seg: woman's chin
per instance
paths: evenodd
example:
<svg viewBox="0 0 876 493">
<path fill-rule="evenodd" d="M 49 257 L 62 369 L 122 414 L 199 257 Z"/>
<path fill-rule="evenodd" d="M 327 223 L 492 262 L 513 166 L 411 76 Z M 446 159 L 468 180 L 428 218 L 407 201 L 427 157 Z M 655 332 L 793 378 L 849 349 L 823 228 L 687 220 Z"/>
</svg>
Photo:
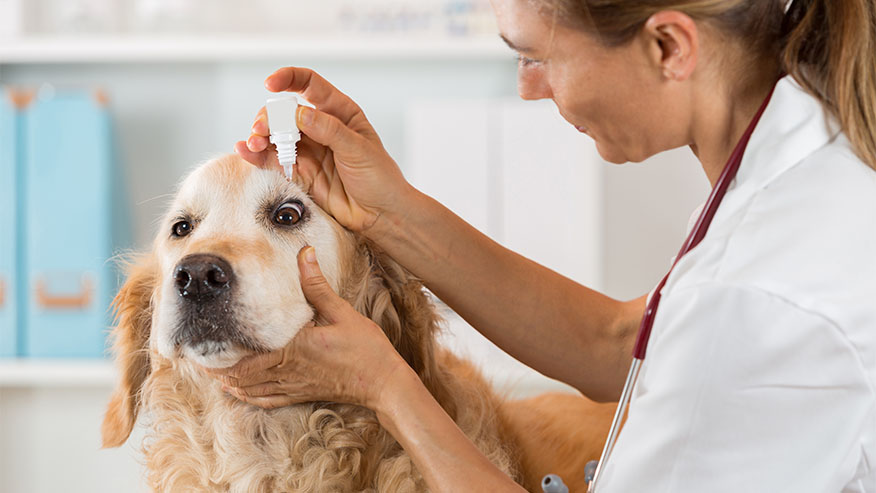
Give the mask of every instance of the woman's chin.
<svg viewBox="0 0 876 493">
<path fill-rule="evenodd" d="M 604 161 L 617 165 L 629 163 L 640 163 L 651 157 L 653 154 L 646 152 L 644 149 L 640 148 L 633 151 L 615 146 L 605 145 L 596 140 L 596 147 L 599 154 Z"/>
<path fill-rule="evenodd" d="M 596 149 L 602 159 L 608 163 L 617 164 L 624 164 L 630 161 L 625 154 L 621 152 L 616 148 L 604 145 L 597 141 L 596 142 Z"/>
</svg>

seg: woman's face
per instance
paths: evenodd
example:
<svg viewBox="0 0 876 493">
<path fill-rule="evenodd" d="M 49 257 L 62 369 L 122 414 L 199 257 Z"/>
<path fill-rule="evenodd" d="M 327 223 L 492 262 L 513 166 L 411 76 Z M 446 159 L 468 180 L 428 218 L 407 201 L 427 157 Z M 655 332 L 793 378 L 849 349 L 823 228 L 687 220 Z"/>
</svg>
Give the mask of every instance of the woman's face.
<svg viewBox="0 0 876 493">
<path fill-rule="evenodd" d="M 687 144 L 683 116 L 688 108 L 680 94 L 668 85 L 659 66 L 661 46 L 642 35 L 619 47 L 605 47 L 590 34 L 553 22 L 549 14 L 540 13 L 530 0 L 492 0 L 502 38 L 520 55 L 518 70 L 518 91 L 523 99 L 530 100 L 551 98 L 563 117 L 580 131 L 593 138 L 602 157 L 612 163 L 639 162 L 658 152 Z"/>
</svg>

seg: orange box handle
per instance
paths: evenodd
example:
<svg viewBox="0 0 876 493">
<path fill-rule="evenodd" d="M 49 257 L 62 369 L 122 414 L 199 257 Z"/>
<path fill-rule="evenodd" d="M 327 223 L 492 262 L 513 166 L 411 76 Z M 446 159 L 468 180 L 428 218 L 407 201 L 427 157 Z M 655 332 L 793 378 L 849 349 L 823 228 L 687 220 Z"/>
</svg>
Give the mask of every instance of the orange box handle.
<svg viewBox="0 0 876 493">
<path fill-rule="evenodd" d="M 94 287 L 91 280 L 83 276 L 80 282 L 80 293 L 73 295 L 53 295 L 49 293 L 46 287 L 46 282 L 42 279 L 37 281 L 35 288 L 37 304 L 41 307 L 47 309 L 86 309 L 92 302 Z"/>
</svg>

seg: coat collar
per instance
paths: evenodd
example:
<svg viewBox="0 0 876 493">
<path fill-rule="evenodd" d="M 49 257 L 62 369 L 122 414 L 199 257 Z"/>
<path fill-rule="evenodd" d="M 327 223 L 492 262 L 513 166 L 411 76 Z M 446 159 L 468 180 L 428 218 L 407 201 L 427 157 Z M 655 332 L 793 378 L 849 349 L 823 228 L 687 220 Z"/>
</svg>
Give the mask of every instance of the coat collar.
<svg viewBox="0 0 876 493">
<path fill-rule="evenodd" d="M 764 189 L 777 178 L 816 151 L 836 139 L 840 132 L 839 126 L 833 118 L 828 115 L 819 100 L 807 92 L 790 76 L 785 76 L 778 82 L 771 99 L 751 137 L 736 176 L 716 214 L 713 227 L 738 211 L 760 190 Z"/>
<path fill-rule="evenodd" d="M 754 186 L 759 189 L 765 187 L 790 168 L 836 138 L 840 131 L 839 126 L 833 118 L 829 116 L 820 101 L 806 91 L 790 76 L 784 76 L 778 83 L 771 99 L 751 137 L 735 181 L 738 187 Z"/>
</svg>

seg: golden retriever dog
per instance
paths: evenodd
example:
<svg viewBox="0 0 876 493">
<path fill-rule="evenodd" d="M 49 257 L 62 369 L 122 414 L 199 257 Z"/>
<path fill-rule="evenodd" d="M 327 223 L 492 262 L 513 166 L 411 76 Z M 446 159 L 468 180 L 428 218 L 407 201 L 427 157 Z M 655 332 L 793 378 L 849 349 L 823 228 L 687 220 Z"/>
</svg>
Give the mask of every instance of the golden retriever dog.
<svg viewBox="0 0 876 493">
<path fill-rule="evenodd" d="M 414 492 L 428 489 L 409 457 L 368 408 L 321 401 L 268 410 L 246 404 L 223 392 L 220 384 L 203 369 L 230 367 L 246 355 L 279 349 L 289 343 L 300 329 L 319 320 L 300 288 L 296 256 L 305 245 L 315 246 L 321 268 L 332 287 L 358 311 L 376 322 L 444 409 L 491 462 L 532 491 L 539 491 L 542 474 L 560 473 L 575 491 L 584 491 L 580 476 L 587 460 L 597 457 L 613 409 L 574 395 L 557 395 L 511 403 L 499 398 L 475 368 L 438 346 L 435 337 L 440 322 L 422 283 L 364 238 L 345 230 L 311 200 L 297 183 L 287 181 L 280 172 L 255 168 L 236 156 L 226 156 L 206 163 L 188 175 L 163 221 L 151 252 L 130 262 L 127 281 L 113 301 L 118 321 L 113 333 L 114 350 L 122 378 L 109 403 L 102 430 L 104 447 L 118 447 L 126 441 L 140 415 L 148 432 L 143 447 L 150 488 L 161 492 Z"/>
</svg>

